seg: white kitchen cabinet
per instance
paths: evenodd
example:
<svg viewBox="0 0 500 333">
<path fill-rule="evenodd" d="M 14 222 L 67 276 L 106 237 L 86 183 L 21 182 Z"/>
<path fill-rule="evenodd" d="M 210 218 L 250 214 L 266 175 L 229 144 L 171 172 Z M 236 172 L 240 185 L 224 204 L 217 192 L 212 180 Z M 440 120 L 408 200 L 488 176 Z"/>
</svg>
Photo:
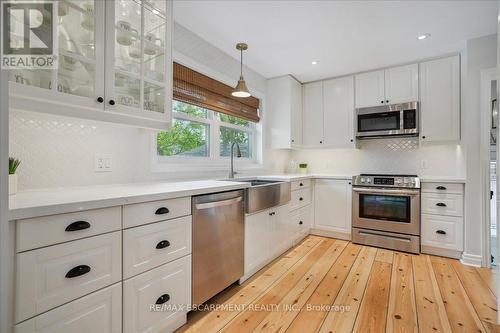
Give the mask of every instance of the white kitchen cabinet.
<svg viewBox="0 0 500 333">
<path fill-rule="evenodd" d="M 302 85 L 290 75 L 285 76 L 268 80 L 266 100 L 266 108 L 269 119 L 268 118 L 269 129 L 271 140 L 271 147 L 277 149 L 288 149 L 302 144 Z"/>
<path fill-rule="evenodd" d="M 258 213 L 246 216 L 245 221 L 245 271 L 244 280 L 251 276 L 266 264 L 278 256 L 292 246 L 292 233 L 293 225 L 290 216 L 290 204 L 274 207 Z"/>
<path fill-rule="evenodd" d="M 419 98 L 418 93 L 418 64 L 412 64 L 408 65 L 390 68 L 385 70 L 385 99 L 387 104 L 403 103 L 413 101 L 418 101 Z"/>
<path fill-rule="evenodd" d="M 172 70 L 172 33 L 173 25 L 172 4 L 170 0 L 139 1 L 127 0 L 101 1 L 65 1 L 58 11 L 59 47 L 59 67 L 54 70 L 10 70 L 10 100 L 12 109 L 42 112 L 164 130 L 169 128 L 171 120 Z"/>
<path fill-rule="evenodd" d="M 420 64 L 420 104 L 421 124 L 420 137 L 422 142 L 452 142 L 460 140 L 460 59 L 458 55 L 451 57 L 424 62 Z"/>
<path fill-rule="evenodd" d="M 324 135 L 323 130 L 324 119 L 323 116 L 323 82 L 320 81 L 303 85 L 303 146 L 322 146 Z"/>
<path fill-rule="evenodd" d="M 353 123 L 354 117 L 354 76 L 349 76 L 341 78 L 323 81 L 323 86 L 324 122 L 323 127 L 324 139 L 323 141 L 326 146 L 344 148 L 355 148 Z"/>
<path fill-rule="evenodd" d="M 356 108 L 369 107 L 390 104 L 418 101 L 418 64 L 412 64 L 410 65 L 400 66 L 356 75 Z"/>
<path fill-rule="evenodd" d="M 375 106 L 385 104 L 385 86 L 384 88 L 385 80 L 384 75 L 384 70 L 375 71 L 359 74 L 355 76 L 356 86 L 356 108 Z"/>
<path fill-rule="evenodd" d="M 314 206 L 314 229 L 346 235 L 351 233 L 351 183 L 349 180 L 323 179 L 318 179 L 315 181 Z"/>
</svg>

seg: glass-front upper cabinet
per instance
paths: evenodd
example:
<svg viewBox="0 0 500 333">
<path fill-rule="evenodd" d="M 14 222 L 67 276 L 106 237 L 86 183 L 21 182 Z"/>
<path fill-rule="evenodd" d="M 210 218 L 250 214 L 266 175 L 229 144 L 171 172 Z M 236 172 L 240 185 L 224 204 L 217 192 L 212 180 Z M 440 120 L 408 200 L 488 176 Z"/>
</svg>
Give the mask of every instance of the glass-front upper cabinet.
<svg viewBox="0 0 500 333">
<path fill-rule="evenodd" d="M 107 53 L 106 76 L 107 105 L 105 110 L 138 117 L 161 120 L 170 119 L 171 101 L 171 84 L 172 58 L 171 54 L 172 32 L 171 6 L 171 2 L 163 0 L 118 0 L 107 3 L 108 10 L 107 15 L 114 18 L 113 27 L 108 23 L 107 38 L 110 46 L 112 39 L 114 46 L 112 52 Z"/>
<path fill-rule="evenodd" d="M 168 129 L 171 121 L 172 69 L 172 35 L 173 29 L 172 0 L 58 0 L 56 13 L 58 62 L 57 70 L 10 70 L 12 104 L 14 108 L 101 120 L 164 130 Z"/>
<path fill-rule="evenodd" d="M 11 84 L 11 91 L 16 95 L 25 95 L 33 98 L 46 99 L 76 105 L 104 109 L 103 103 L 98 101 L 98 97 L 104 98 L 104 77 L 98 73 L 103 73 L 104 67 L 104 38 L 102 32 L 104 28 L 104 2 L 99 0 L 62 0 L 55 2 L 57 18 L 52 23 L 56 25 L 57 37 L 57 58 L 58 64 L 57 69 L 50 70 L 34 69 L 9 69 L 9 80 L 15 84 Z"/>
</svg>

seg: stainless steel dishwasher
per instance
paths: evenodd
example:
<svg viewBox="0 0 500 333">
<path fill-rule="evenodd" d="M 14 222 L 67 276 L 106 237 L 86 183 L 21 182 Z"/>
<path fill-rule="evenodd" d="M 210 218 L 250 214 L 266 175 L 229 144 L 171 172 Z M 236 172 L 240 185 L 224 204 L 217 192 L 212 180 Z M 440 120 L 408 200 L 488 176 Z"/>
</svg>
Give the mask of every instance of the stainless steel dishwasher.
<svg viewBox="0 0 500 333">
<path fill-rule="evenodd" d="M 192 200 L 193 229 L 192 234 L 193 245 L 192 254 L 192 304 L 199 304 L 203 303 L 239 279 L 244 273 L 244 190 L 226 192 L 206 195 L 194 196 Z"/>
</svg>

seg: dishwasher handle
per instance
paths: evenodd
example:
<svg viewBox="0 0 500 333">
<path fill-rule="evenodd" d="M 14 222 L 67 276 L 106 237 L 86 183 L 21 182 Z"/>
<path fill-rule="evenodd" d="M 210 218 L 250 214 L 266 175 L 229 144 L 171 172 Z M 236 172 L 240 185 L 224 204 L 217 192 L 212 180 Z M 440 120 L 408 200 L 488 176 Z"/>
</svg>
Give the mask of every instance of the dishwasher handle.
<svg viewBox="0 0 500 333">
<path fill-rule="evenodd" d="M 216 208 L 226 206 L 240 202 L 244 199 L 240 196 L 235 198 L 225 200 L 209 202 L 207 203 L 200 203 L 195 205 L 195 208 L 199 210 L 206 209 Z"/>
</svg>

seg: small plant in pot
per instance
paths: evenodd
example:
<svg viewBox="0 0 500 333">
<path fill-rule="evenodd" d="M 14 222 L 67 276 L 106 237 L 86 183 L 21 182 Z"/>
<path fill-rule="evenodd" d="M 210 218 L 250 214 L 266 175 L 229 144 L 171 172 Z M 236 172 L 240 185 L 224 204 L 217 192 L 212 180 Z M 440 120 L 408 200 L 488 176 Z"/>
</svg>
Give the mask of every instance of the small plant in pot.
<svg viewBox="0 0 500 333">
<path fill-rule="evenodd" d="M 300 163 L 299 166 L 299 172 L 301 173 L 305 173 L 303 174 L 307 173 L 307 167 L 308 167 L 307 163 Z"/>
<path fill-rule="evenodd" d="M 20 160 L 12 157 L 10 157 L 9 160 L 9 194 L 15 194 L 17 191 L 17 176 L 16 172 L 21 162 Z"/>
</svg>

